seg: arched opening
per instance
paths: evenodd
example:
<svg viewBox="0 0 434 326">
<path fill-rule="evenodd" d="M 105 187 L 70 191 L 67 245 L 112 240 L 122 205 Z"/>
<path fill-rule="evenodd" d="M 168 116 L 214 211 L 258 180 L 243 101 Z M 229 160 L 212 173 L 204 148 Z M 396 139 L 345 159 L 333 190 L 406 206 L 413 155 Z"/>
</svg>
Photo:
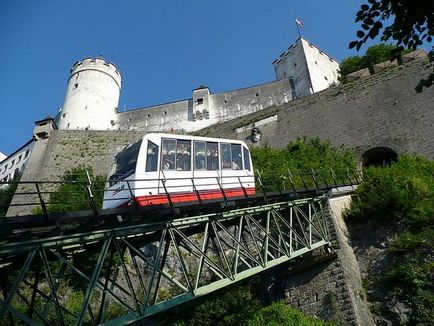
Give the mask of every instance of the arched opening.
<svg viewBox="0 0 434 326">
<path fill-rule="evenodd" d="M 363 167 L 376 166 L 386 166 L 398 160 L 398 156 L 396 152 L 390 148 L 384 147 L 379 147 L 368 150 L 364 153 L 362 157 L 363 161 Z"/>
</svg>

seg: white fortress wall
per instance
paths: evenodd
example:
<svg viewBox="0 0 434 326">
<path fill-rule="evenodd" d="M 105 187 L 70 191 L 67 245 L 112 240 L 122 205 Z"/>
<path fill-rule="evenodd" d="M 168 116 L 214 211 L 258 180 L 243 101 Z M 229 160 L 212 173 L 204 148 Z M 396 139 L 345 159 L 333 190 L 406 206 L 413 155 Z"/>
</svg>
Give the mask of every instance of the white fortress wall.
<svg viewBox="0 0 434 326">
<path fill-rule="evenodd" d="M 299 38 L 295 43 L 289 46 L 287 50 L 282 53 L 279 58 L 272 63 L 275 70 L 276 79 L 279 80 L 286 78 L 292 79 L 294 85 L 296 96 L 297 98 L 310 95 L 313 91 L 310 79 L 308 67 L 302 42 L 303 38 Z"/>
<path fill-rule="evenodd" d="M 276 105 L 287 103 L 292 100 L 292 90 L 288 79 L 281 80 L 242 89 L 227 92 L 211 94 L 208 87 L 203 87 L 193 90 L 193 98 L 186 100 L 118 113 L 117 125 L 119 130 L 170 131 L 180 131 L 189 132 L 199 130 L 218 123 L 227 121 Z"/>
<path fill-rule="evenodd" d="M 181 129 L 183 124 L 189 120 L 188 111 L 191 100 L 183 100 L 181 101 L 169 103 L 123 112 L 119 112 L 117 116 L 117 129 L 124 131 L 138 130 L 155 131 L 170 131 L 171 128 L 176 129 Z"/>
<path fill-rule="evenodd" d="M 116 118 L 118 104 L 121 86 L 121 76 L 116 67 L 111 63 L 107 62 L 101 58 L 87 58 L 80 61 L 76 62 L 71 70 L 71 74 L 67 84 L 67 89 L 64 104 L 59 114 L 57 124 L 60 129 L 85 129 L 102 130 L 113 129 Z"/>
<path fill-rule="evenodd" d="M 310 77 L 311 78 L 312 86 L 314 92 L 318 92 L 323 90 L 329 87 L 330 85 L 338 83 L 339 69 L 339 63 L 328 55 L 323 51 L 313 44 L 303 39 L 302 40 L 302 44 L 303 46 Z"/>
</svg>

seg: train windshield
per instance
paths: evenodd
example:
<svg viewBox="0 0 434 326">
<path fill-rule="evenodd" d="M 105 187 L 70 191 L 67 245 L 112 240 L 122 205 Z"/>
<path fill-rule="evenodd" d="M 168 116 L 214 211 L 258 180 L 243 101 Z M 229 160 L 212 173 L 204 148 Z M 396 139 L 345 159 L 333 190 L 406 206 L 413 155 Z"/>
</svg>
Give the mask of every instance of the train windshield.
<svg viewBox="0 0 434 326">
<path fill-rule="evenodd" d="M 123 149 L 123 150 L 116 155 L 115 160 L 115 167 L 114 172 L 109 178 L 109 187 L 116 183 L 135 173 L 137 159 L 141 144 L 143 140 L 139 140 Z"/>
</svg>

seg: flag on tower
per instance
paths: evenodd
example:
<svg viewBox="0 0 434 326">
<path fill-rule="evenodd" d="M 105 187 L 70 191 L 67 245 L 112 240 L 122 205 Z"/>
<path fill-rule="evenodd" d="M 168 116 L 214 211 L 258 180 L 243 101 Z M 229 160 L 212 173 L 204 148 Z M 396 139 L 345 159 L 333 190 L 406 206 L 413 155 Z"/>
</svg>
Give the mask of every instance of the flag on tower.
<svg viewBox="0 0 434 326">
<path fill-rule="evenodd" d="M 303 28 L 304 27 L 304 23 L 300 20 L 297 18 L 295 18 L 295 20 L 298 25 Z"/>
</svg>

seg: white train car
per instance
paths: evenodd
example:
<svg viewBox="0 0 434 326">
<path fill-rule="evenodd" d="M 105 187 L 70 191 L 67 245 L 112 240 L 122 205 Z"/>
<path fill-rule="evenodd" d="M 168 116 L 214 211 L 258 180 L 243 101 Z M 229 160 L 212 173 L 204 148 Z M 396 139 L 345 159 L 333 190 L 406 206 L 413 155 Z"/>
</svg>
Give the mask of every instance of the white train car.
<svg viewBox="0 0 434 326">
<path fill-rule="evenodd" d="M 199 202 L 215 199 L 227 199 L 255 194 L 255 182 L 252 163 L 249 150 L 244 142 L 236 140 L 169 134 L 149 133 L 140 140 L 126 147 L 116 155 L 109 179 L 109 183 L 104 195 L 103 208 L 127 207 L 134 202 L 139 206 L 146 206 L 194 202 Z"/>
</svg>

